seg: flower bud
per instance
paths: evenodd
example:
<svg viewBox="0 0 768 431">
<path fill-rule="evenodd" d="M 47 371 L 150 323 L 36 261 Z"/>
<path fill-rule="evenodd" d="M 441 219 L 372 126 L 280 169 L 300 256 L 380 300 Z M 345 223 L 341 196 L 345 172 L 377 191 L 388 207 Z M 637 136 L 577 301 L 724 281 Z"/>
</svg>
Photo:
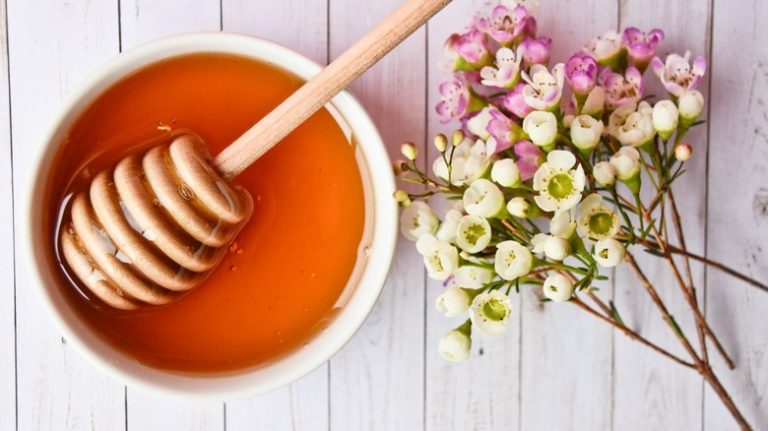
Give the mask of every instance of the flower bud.
<svg viewBox="0 0 768 431">
<path fill-rule="evenodd" d="M 449 287 L 436 299 L 435 308 L 440 312 L 444 313 L 445 317 L 449 318 L 458 316 L 467 311 L 471 303 L 472 298 L 470 296 L 464 289 L 456 287 Z"/>
<path fill-rule="evenodd" d="M 528 134 L 532 142 L 537 146 L 550 150 L 554 147 L 558 132 L 558 126 L 556 117 L 552 112 L 546 111 L 533 111 L 527 115 L 523 121 L 523 128 L 526 134 Z"/>
<path fill-rule="evenodd" d="M 409 142 L 407 142 L 402 144 L 401 148 L 401 152 L 403 156 L 412 161 L 416 159 L 417 154 L 417 150 L 414 144 Z"/>
<path fill-rule="evenodd" d="M 444 359 L 455 362 L 464 360 L 468 358 L 470 353 L 471 347 L 470 325 L 469 321 L 458 328 L 457 328 L 449 332 L 444 336 L 441 339 L 438 346 L 439 353 Z"/>
<path fill-rule="evenodd" d="M 447 147 L 448 143 L 447 137 L 443 134 L 437 134 L 434 139 L 434 144 L 436 149 L 441 153 L 445 151 Z"/>
<path fill-rule="evenodd" d="M 455 238 L 456 244 L 463 250 L 469 253 L 476 253 L 486 248 L 491 240 L 492 233 L 490 225 L 486 218 L 478 215 L 468 215 L 461 218 L 458 224 Z"/>
<path fill-rule="evenodd" d="M 568 300 L 572 297 L 574 288 L 573 283 L 568 278 L 561 274 L 552 274 L 544 280 L 543 289 L 544 296 L 554 302 L 563 302 Z"/>
<path fill-rule="evenodd" d="M 464 140 L 465 136 L 462 130 L 459 129 L 454 131 L 451 137 L 451 145 L 454 147 L 458 147 Z"/>
<path fill-rule="evenodd" d="M 593 255 L 596 261 L 602 266 L 608 268 L 617 266 L 624 260 L 625 254 L 625 248 L 619 241 L 613 238 L 608 238 L 595 242 L 594 255 Z"/>
<path fill-rule="evenodd" d="M 498 215 L 504 207 L 504 197 L 502 192 L 495 184 L 488 180 L 480 178 L 474 181 L 465 191 L 463 197 L 463 202 L 465 210 L 468 214 L 481 216 L 489 218 Z"/>
<path fill-rule="evenodd" d="M 392 165 L 395 175 L 399 175 L 404 172 L 409 170 L 407 162 L 406 162 L 402 160 L 395 160 Z"/>
<path fill-rule="evenodd" d="M 689 125 L 696 121 L 702 112 L 704 104 L 704 99 L 702 94 L 697 90 L 690 90 L 681 95 L 678 100 L 678 108 L 680 116 L 685 124 Z"/>
<path fill-rule="evenodd" d="M 654 105 L 652 115 L 653 126 L 659 134 L 664 140 L 668 139 L 678 126 L 678 119 L 679 115 L 677 107 L 671 100 L 661 100 Z"/>
<path fill-rule="evenodd" d="M 520 218 L 526 218 L 530 217 L 531 213 L 531 204 L 522 197 L 513 197 L 507 204 L 506 208 L 510 215 Z"/>
<path fill-rule="evenodd" d="M 634 194 L 639 193 L 640 185 L 640 153 L 633 147 L 626 146 L 619 149 L 617 153 L 610 158 L 610 163 L 615 169 L 617 173 L 618 179 L 625 183 Z"/>
<path fill-rule="evenodd" d="M 604 126 L 603 122 L 588 115 L 580 115 L 574 118 L 570 126 L 570 134 L 572 142 L 583 154 L 591 152 L 597 145 L 600 141 Z"/>
<path fill-rule="evenodd" d="M 676 146 L 674 150 L 675 156 L 678 161 L 683 162 L 687 161 L 691 158 L 692 154 L 692 146 L 686 143 L 683 143 Z"/>
<path fill-rule="evenodd" d="M 516 163 L 511 159 L 507 158 L 496 161 L 493 165 L 491 171 L 491 177 L 494 182 L 504 187 L 512 187 L 516 185 L 520 182 L 520 171 Z"/>
<path fill-rule="evenodd" d="M 533 245 L 533 253 L 543 253 L 548 258 L 555 261 L 561 261 L 567 257 L 570 253 L 570 244 L 567 240 L 558 236 L 541 233 L 536 235 L 530 240 Z"/>
<path fill-rule="evenodd" d="M 394 192 L 393 196 L 396 201 L 406 208 L 411 206 L 411 201 L 409 196 L 408 193 L 402 190 L 398 190 Z"/>
<path fill-rule="evenodd" d="M 612 164 L 606 161 L 600 161 L 594 165 L 593 170 L 593 174 L 596 181 L 601 185 L 605 187 L 609 187 L 615 184 L 617 174 L 616 170 Z"/>
</svg>

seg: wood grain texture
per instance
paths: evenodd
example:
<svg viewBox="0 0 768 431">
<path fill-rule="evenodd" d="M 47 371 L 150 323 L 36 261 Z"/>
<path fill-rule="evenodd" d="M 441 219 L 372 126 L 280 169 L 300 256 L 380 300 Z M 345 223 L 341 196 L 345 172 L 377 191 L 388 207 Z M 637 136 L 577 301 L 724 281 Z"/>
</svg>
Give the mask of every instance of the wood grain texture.
<svg viewBox="0 0 768 431">
<path fill-rule="evenodd" d="M 175 34 L 196 31 L 218 30 L 220 25 L 220 6 L 218 0 L 198 0 L 186 2 L 185 7 L 180 7 L 178 2 L 171 0 L 154 1 L 142 0 L 122 0 L 120 4 L 120 36 L 123 50 L 131 48 L 137 44 Z M 224 428 L 224 405 L 220 403 L 195 403 L 161 399 L 151 396 L 139 391 L 128 388 L 126 395 L 127 430 L 162 430 L 173 429 L 196 430 L 218 430 Z"/>
<path fill-rule="evenodd" d="M 9 95 L 7 36 L 5 2 L 0 4 L 0 274 L 4 275 L 4 282 L 0 284 L 0 430 L 16 429 L 16 373 L 15 363 L 16 359 L 15 308 L 15 293 L 13 227 L 12 170 L 11 131 Z"/>
<path fill-rule="evenodd" d="M 495 338 L 487 338 L 475 333 L 473 337 L 472 355 L 470 360 L 459 363 L 448 362 L 440 356 L 437 348 L 440 337 L 463 322 L 466 317 L 451 319 L 446 318 L 434 308 L 435 300 L 444 289 L 443 283 L 428 279 L 425 310 L 426 326 L 426 364 L 425 429 L 432 430 L 497 430 L 517 430 L 521 413 L 519 406 L 520 325 L 521 313 L 519 295 L 512 295 L 514 313 L 506 334 Z M 427 54 L 428 82 L 427 112 L 428 116 L 428 136 L 425 143 L 426 165 L 430 173 L 433 160 L 439 156 L 431 141 L 434 134 L 443 133 L 449 136 L 457 124 L 442 124 L 434 109 L 440 98 L 438 87 L 440 83 L 450 78 L 450 73 L 445 66 L 449 59 L 442 48 L 444 42 L 450 34 L 462 30 L 468 23 L 475 10 L 485 7 L 482 0 L 469 1 L 455 1 L 428 23 L 428 56 Z M 442 216 L 449 207 L 444 202 L 440 205 L 433 202 Z"/>
<path fill-rule="evenodd" d="M 697 429 L 701 427 L 702 380 L 696 373 L 679 367 L 659 355 L 619 334 L 615 334 L 615 385 L 613 423 L 617 429 L 636 427 L 639 422 L 650 428 Z M 694 55 L 707 55 L 709 38 L 709 0 L 671 2 L 659 1 L 622 1 L 620 6 L 621 28 L 634 26 L 646 31 L 658 26 L 666 32 L 666 39 L 656 53 L 663 58 L 670 52 L 682 52 L 689 48 Z M 707 135 L 704 126 L 691 131 L 686 138 L 695 147 L 695 156 L 686 165 L 687 173 L 675 184 L 675 190 L 681 191 L 676 196 L 683 220 L 688 248 L 697 253 L 704 253 L 706 188 L 701 187 L 706 178 Z M 687 358 L 674 334 L 662 320 L 658 311 L 627 267 L 617 269 L 616 288 L 617 305 L 626 319 L 645 336 Z M 644 253 L 639 246 L 631 249 L 640 265 L 654 284 L 670 310 L 683 328 L 694 346 L 699 346 L 691 312 L 664 260 Z M 645 75 L 648 86 L 645 94 L 654 94 L 657 100 L 667 95 L 649 69 Z M 704 287 L 701 266 L 693 265 L 694 282 L 699 291 L 701 301 Z M 710 356 L 715 364 L 720 360 L 713 351 Z M 706 81 L 701 87 L 706 90 Z"/>
<path fill-rule="evenodd" d="M 260 37 L 283 44 L 301 53 L 320 64 L 328 64 L 328 0 L 282 0 L 278 2 L 266 0 L 222 0 L 223 27 L 225 31 L 248 34 Z"/>
<path fill-rule="evenodd" d="M 418 254 L 411 244 L 401 238 L 386 285 L 373 311 L 355 337 L 330 362 L 331 398 L 330 427 L 335 430 L 376 430 L 393 429 L 410 430 L 423 428 L 424 386 L 424 273 Z M 401 141 L 423 139 L 425 132 L 425 32 L 423 27 L 359 79 L 351 88 L 370 114 L 380 131 L 392 158 L 397 158 Z M 330 57 L 334 58 L 370 29 L 399 4 L 398 0 L 363 2 L 352 0 L 333 0 L 330 4 Z"/>
<path fill-rule="evenodd" d="M 521 429 L 608 429 L 612 426 L 610 409 L 612 394 L 612 328 L 569 304 L 542 303 L 530 288 L 523 297 L 521 339 Z M 599 0 L 577 1 L 542 2 L 541 9 L 537 14 L 539 34 L 554 38 L 550 65 L 566 61 L 571 54 L 577 51 L 592 37 L 616 26 L 616 3 Z M 599 293 L 603 298 L 611 298 L 610 285 L 605 285 Z"/>
<path fill-rule="evenodd" d="M 127 49 L 136 45 L 170 35 L 200 31 L 220 31 L 220 4 L 218 0 L 189 0 L 182 3 L 172 0 L 118 0 L 120 4 L 121 40 L 123 49 Z"/>
<path fill-rule="evenodd" d="M 84 75 L 103 63 L 118 52 L 116 2 L 54 2 L 10 0 L 6 3 L 8 16 L 11 91 L 14 144 L 13 152 L 15 213 L 16 220 L 24 216 L 27 201 L 28 179 L 33 153 L 43 142 L 43 135 L 62 103 L 62 99 L 83 79 Z M 17 284 L 18 430 L 124 429 L 124 388 L 98 371 L 67 344 L 53 325 L 29 286 L 26 263 L 16 259 Z M 29 246 L 17 234 L 16 250 Z"/>
<path fill-rule="evenodd" d="M 327 0 L 288 0 L 277 2 L 266 0 L 223 0 L 222 5 L 223 27 L 224 31 L 241 33 L 262 37 L 285 45 L 307 56 L 318 63 L 326 64 L 328 56 L 327 31 Z M 288 386 L 255 398 L 228 403 L 226 413 L 227 430 L 273 429 L 278 430 L 326 430 L 328 426 L 329 403 L 328 364 L 326 363 L 307 376 Z M 293 23 L 289 27 L 286 22 Z"/>
<path fill-rule="evenodd" d="M 768 3 L 759 0 L 730 2 L 714 1 L 713 44 L 711 75 L 713 82 L 710 102 L 710 154 L 707 247 L 709 257 L 728 264 L 763 282 L 768 281 L 768 188 L 765 183 L 768 176 L 768 38 L 764 28 L 768 18 Z M 707 273 L 707 315 L 715 330 L 721 332 L 725 347 L 734 353 L 737 369 L 731 373 L 718 363 L 716 369 L 745 416 L 755 429 L 768 429 L 768 321 L 765 317 L 768 306 L 768 295 L 711 268 Z M 706 391 L 703 410 L 707 431 L 734 428 L 733 420 L 712 392 Z"/>
</svg>

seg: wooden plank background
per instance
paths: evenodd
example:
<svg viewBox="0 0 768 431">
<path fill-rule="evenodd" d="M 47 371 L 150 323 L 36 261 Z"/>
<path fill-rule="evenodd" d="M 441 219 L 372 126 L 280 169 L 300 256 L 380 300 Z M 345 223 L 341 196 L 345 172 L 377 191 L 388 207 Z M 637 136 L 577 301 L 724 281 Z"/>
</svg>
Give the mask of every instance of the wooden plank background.
<svg viewBox="0 0 768 431">
<path fill-rule="evenodd" d="M 123 386 L 96 371 L 59 335 L 29 290 L 25 263 L 14 259 L 14 251 L 26 246 L 11 229 L 23 214 L 31 155 L 62 101 L 88 73 L 122 50 L 163 36 L 192 31 L 229 31 L 256 35 L 284 43 L 322 64 L 334 58 L 400 2 L 396 0 L 111 0 L 0 0 L 0 275 L 0 430 L 358 430 L 697 429 L 716 430 L 735 428 L 730 416 L 702 380 L 565 305 L 542 306 L 528 293 L 514 298 L 516 318 L 505 338 L 475 342 L 472 361 L 459 364 L 445 363 L 436 352 L 438 338 L 457 323 L 444 318 L 432 309 L 441 284 L 428 282 L 413 246 L 402 239 L 381 299 L 359 333 L 328 363 L 296 383 L 260 397 L 228 403 L 186 403 L 155 398 Z M 553 60 L 562 59 L 596 33 L 630 25 L 663 27 L 668 34 L 662 52 L 689 48 L 710 58 L 711 66 L 703 91 L 716 101 L 708 106 L 708 123 L 689 136 L 696 155 L 677 195 L 684 210 L 689 247 L 733 265 L 759 279 L 768 279 L 768 176 L 768 38 L 763 28 L 768 19 L 768 4 L 759 0 L 541 0 L 540 32 L 555 38 Z M 433 155 L 428 136 L 445 129 L 432 110 L 439 96 L 435 88 L 447 76 L 441 68 L 443 39 L 466 24 L 472 9 L 486 5 L 488 0 L 457 0 L 351 87 L 372 115 L 394 158 L 402 139 L 420 142 L 424 153 Z M 715 271 L 694 266 L 694 275 L 708 317 L 739 365 L 733 373 L 713 358 L 723 381 L 756 429 L 768 429 L 768 296 Z M 626 320 L 645 334 L 676 350 L 675 342 L 653 308 L 625 271 L 617 271 L 616 281 L 601 289 L 601 295 L 614 296 Z M 660 284 L 674 314 L 684 314 L 687 309 L 659 263 L 648 257 L 640 261 Z"/>
</svg>

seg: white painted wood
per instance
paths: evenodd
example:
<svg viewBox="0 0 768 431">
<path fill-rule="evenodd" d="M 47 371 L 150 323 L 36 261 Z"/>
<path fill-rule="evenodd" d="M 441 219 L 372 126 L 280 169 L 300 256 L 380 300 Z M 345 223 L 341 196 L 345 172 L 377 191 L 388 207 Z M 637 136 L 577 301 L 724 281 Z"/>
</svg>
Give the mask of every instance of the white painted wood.
<svg viewBox="0 0 768 431">
<path fill-rule="evenodd" d="M 523 296 L 523 318 L 521 332 L 521 429 L 609 429 L 611 425 L 612 329 L 600 321 L 569 304 L 540 303 L 529 287 L 527 294 Z M 580 49 L 589 38 L 616 26 L 617 7 L 615 3 L 598 0 L 587 1 L 543 2 L 538 13 L 539 34 L 554 38 L 550 65 L 566 61 L 570 55 Z M 601 285 L 600 296 L 607 299 L 611 296 L 610 285 Z"/>
<path fill-rule="evenodd" d="M 636 427 L 640 424 L 648 428 L 688 429 L 701 428 L 702 380 L 696 373 L 676 365 L 654 352 L 619 334 L 615 334 L 615 384 L 613 423 L 618 430 Z M 707 55 L 708 39 L 709 0 L 699 0 L 682 3 L 662 1 L 621 2 L 621 28 L 632 26 L 647 30 L 657 26 L 666 32 L 666 39 L 657 52 L 663 58 L 667 53 L 689 49 L 696 55 Z M 685 227 L 687 245 L 693 252 L 704 253 L 706 189 L 700 185 L 706 180 L 706 159 L 707 137 L 705 127 L 700 127 L 691 131 L 687 137 L 695 149 L 695 157 L 686 164 L 687 172 L 676 184 L 674 189 Z M 626 319 L 645 336 L 688 359 L 687 355 L 645 292 L 636 281 L 636 277 L 627 267 L 617 270 L 616 289 L 617 305 Z M 664 260 L 645 254 L 639 246 L 631 249 L 643 269 L 657 288 L 668 307 L 685 331 L 694 346 L 698 349 L 699 344 L 691 312 Z M 651 71 L 645 72 L 648 85 L 646 93 L 656 95 L 656 100 L 667 95 Z M 704 288 L 701 266 L 693 265 L 694 282 L 701 294 Z M 715 351 L 709 355 L 715 364 L 720 362 Z M 706 97 L 707 80 L 701 85 Z"/>
<path fill-rule="evenodd" d="M 713 29 L 712 77 L 713 81 L 710 106 L 709 204 L 708 210 L 707 250 L 710 258 L 727 263 L 764 282 L 768 280 L 768 190 L 766 183 L 768 176 L 768 38 L 763 27 L 768 20 L 768 3 L 755 1 L 715 2 Z M 717 364 L 724 386 L 731 391 L 735 401 L 754 429 L 768 429 L 768 321 L 765 316 L 768 305 L 768 295 L 711 268 L 707 273 L 707 314 L 715 329 L 721 333 L 726 347 L 734 353 L 737 369 L 731 373 Z M 713 392 L 706 391 L 704 403 L 704 416 L 707 430 L 733 429 L 734 423 Z"/>
<path fill-rule="evenodd" d="M 446 333 L 463 322 L 466 317 L 451 319 L 446 318 L 434 308 L 435 299 L 444 289 L 442 282 L 427 279 L 427 294 L 425 310 L 426 326 L 426 389 L 425 404 L 426 429 L 433 430 L 499 429 L 510 430 L 518 429 L 521 412 L 519 407 L 520 323 L 522 314 L 518 295 L 512 294 L 514 312 L 507 334 L 501 337 L 490 339 L 477 334 L 473 336 L 472 357 L 467 361 L 456 363 L 447 361 L 440 356 L 437 349 L 440 338 Z M 451 77 L 443 64 L 449 60 L 442 48 L 444 42 L 450 34 L 461 30 L 468 24 L 473 11 L 484 6 L 483 0 L 455 1 L 428 23 L 428 54 L 427 58 L 428 80 L 427 112 L 428 116 L 428 135 L 424 144 L 427 168 L 431 171 L 431 164 L 438 154 L 431 141 L 436 133 L 450 134 L 457 125 L 441 123 L 434 109 L 440 98 L 438 85 Z M 439 210 L 441 217 L 449 206 L 444 203 Z"/>
<path fill-rule="evenodd" d="M 283 44 L 299 52 L 321 64 L 328 64 L 328 22 L 328 0 L 282 0 L 278 2 L 266 0 L 223 0 L 222 5 L 224 31 L 254 35 Z"/>
<path fill-rule="evenodd" d="M 7 430 L 14 429 L 16 425 L 15 328 L 15 292 L 14 263 L 12 185 L 11 145 L 9 97 L 7 36 L 5 3 L 0 3 L 0 274 L 4 274 L 4 282 L 0 284 L 0 429 Z"/>
<path fill-rule="evenodd" d="M 169 35 L 199 31 L 220 31 L 220 5 L 218 0 L 190 0 L 182 2 L 171 0 L 119 0 L 120 4 L 121 37 L 123 50 L 133 46 Z"/>
<path fill-rule="evenodd" d="M 289 0 L 277 2 L 266 0 L 224 0 L 222 4 L 223 26 L 224 31 L 248 34 L 272 40 L 294 49 L 321 64 L 327 63 L 328 52 L 327 35 L 327 2 L 323 0 Z M 309 375 L 286 387 L 255 398 L 228 403 L 226 412 L 227 430 L 273 429 L 278 430 L 326 430 L 328 426 L 329 405 L 328 364 L 324 364 Z"/>
<path fill-rule="evenodd" d="M 401 237 L 387 283 L 373 311 L 359 332 L 330 362 L 331 398 L 330 427 L 336 430 L 410 430 L 422 428 L 424 419 L 424 271 L 419 263 L 420 258 L 412 245 Z M 421 28 L 352 85 L 352 89 L 367 109 L 381 132 L 391 157 L 397 158 L 401 141 L 422 139 L 425 134 L 425 30 Z M 401 3 L 397 0 L 366 2 L 352 0 L 333 0 L 330 4 L 330 57 L 336 57 Z"/>
<path fill-rule="evenodd" d="M 138 44 L 174 34 L 195 31 L 218 30 L 220 25 L 220 10 L 218 0 L 199 0 L 187 2 L 181 8 L 178 2 L 171 0 L 158 1 L 140 0 L 122 0 L 120 4 L 120 31 L 123 51 Z M 129 388 L 126 393 L 127 423 L 127 430 L 161 430 L 174 429 L 197 430 L 215 430 L 224 428 L 224 405 L 220 403 L 192 403 L 160 399 Z"/>
<path fill-rule="evenodd" d="M 12 103 L 15 215 L 17 222 L 25 213 L 27 180 L 34 148 L 42 143 L 44 133 L 65 96 L 80 82 L 84 75 L 117 53 L 118 49 L 116 2 L 52 2 L 9 0 L 7 6 L 10 41 L 9 53 Z M 18 430 L 106 429 L 124 429 L 124 388 L 99 372 L 68 346 L 43 310 L 29 286 L 26 263 L 16 259 L 17 284 Z M 29 246 L 17 235 L 16 250 Z"/>
</svg>

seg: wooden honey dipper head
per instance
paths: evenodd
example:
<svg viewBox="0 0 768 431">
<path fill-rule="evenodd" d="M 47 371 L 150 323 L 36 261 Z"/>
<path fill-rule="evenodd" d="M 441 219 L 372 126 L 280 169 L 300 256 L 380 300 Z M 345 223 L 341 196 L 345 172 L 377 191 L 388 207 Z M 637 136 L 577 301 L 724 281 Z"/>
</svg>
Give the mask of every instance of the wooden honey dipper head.
<svg viewBox="0 0 768 431">
<path fill-rule="evenodd" d="M 294 93 L 213 159 L 200 138 L 190 134 L 178 136 L 169 144 L 155 147 L 145 153 L 127 156 L 113 168 L 99 172 L 85 190 L 76 191 L 68 202 L 59 235 L 61 253 L 72 278 L 109 306 L 130 311 L 145 305 L 167 304 L 198 285 L 214 270 L 253 211 L 253 201 L 247 191 L 229 182 L 342 90 L 447 4 L 451 0 L 407 0 L 404 4 L 311 80 Z"/>
</svg>

